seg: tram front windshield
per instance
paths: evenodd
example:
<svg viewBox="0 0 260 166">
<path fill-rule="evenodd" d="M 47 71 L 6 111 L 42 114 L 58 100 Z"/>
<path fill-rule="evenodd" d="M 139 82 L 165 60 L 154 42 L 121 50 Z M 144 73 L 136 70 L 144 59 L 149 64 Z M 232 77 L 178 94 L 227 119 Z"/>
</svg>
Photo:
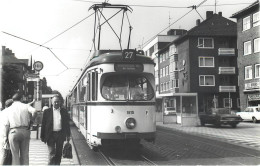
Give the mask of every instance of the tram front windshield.
<svg viewBox="0 0 260 166">
<path fill-rule="evenodd" d="M 128 76 L 122 75 L 113 75 L 106 77 L 104 82 L 102 86 L 102 95 L 105 99 L 110 100 L 121 100 L 121 101 L 125 100 L 130 101 L 128 100 L 135 101 L 144 101 L 151 100 L 154 96 L 154 91 L 148 79 L 143 76 L 139 75 L 140 76 L 132 75 Z"/>
</svg>

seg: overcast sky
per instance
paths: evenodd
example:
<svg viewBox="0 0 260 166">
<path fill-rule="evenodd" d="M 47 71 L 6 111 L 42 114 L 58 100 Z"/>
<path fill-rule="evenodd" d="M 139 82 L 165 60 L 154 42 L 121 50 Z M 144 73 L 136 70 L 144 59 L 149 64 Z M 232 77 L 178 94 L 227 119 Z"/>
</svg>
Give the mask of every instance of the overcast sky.
<svg viewBox="0 0 260 166">
<path fill-rule="evenodd" d="M 0 0 L 0 43 L 13 51 L 16 57 L 23 59 L 28 59 L 32 54 L 33 60 L 43 62 L 44 67 L 40 74 L 41 78 L 46 77 L 48 85 L 54 90 L 60 91 L 64 97 L 68 94 L 81 72 L 81 70 L 88 59 L 92 47 L 94 15 L 90 15 L 95 11 L 88 9 L 92 4 L 105 2 L 97 0 L 30 0 Z M 256 0 L 109 0 L 108 3 L 129 5 L 133 9 L 133 13 L 128 13 L 130 23 L 133 28 L 131 42 L 131 48 L 137 48 L 143 45 L 150 39 L 158 34 L 165 34 L 169 28 L 175 29 L 179 28 L 188 30 L 195 26 L 196 19 L 205 19 L 206 11 L 222 12 L 223 16 L 230 19 L 231 15 L 248 6 Z M 119 49 L 118 43 L 115 37 L 111 35 L 113 32 L 105 26 L 102 32 L 102 38 L 101 49 Z M 129 25 L 127 20 L 125 20 L 123 38 L 124 43 L 123 48 L 126 48 L 126 42 L 128 38 L 128 29 Z M 112 19 L 112 26 L 118 29 L 120 26 L 122 15 L 118 16 Z M 201 5 L 196 9 L 188 13 L 193 5 Z M 108 19 L 115 11 L 110 11 L 105 13 Z M 41 47 L 29 42 L 30 41 L 52 49 L 51 50 Z M 2 32 L 6 32 L 12 35 L 8 35 Z M 22 40 L 16 37 L 19 37 L 27 40 Z M 234 18 L 230 20 L 236 21 Z M 183 16 L 179 21 L 176 21 Z"/>
</svg>

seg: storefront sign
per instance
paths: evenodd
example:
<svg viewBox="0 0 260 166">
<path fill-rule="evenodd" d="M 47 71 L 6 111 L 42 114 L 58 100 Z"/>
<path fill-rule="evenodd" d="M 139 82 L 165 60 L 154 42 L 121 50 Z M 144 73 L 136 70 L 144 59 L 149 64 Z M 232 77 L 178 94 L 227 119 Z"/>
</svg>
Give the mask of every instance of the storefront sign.
<svg viewBox="0 0 260 166">
<path fill-rule="evenodd" d="M 248 101 L 255 101 L 260 100 L 260 94 L 249 94 L 248 97 Z"/>
</svg>

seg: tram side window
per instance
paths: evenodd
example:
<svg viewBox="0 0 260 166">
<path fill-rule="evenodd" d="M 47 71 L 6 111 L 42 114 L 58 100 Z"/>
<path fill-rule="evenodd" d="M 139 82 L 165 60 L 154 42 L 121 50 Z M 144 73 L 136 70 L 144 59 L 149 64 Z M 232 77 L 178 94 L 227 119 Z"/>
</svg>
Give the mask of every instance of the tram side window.
<svg viewBox="0 0 260 166">
<path fill-rule="evenodd" d="M 92 101 L 96 101 L 97 99 L 97 89 L 98 91 L 97 87 L 98 81 L 98 76 L 97 72 L 93 72 L 92 75 Z"/>
<path fill-rule="evenodd" d="M 87 77 L 85 76 L 82 80 L 79 85 L 79 101 L 86 101 L 86 89 L 87 81 Z"/>
<path fill-rule="evenodd" d="M 75 104 L 77 101 L 77 88 L 75 88 L 73 94 L 73 98 Z"/>
<path fill-rule="evenodd" d="M 87 76 L 87 101 L 90 101 L 91 90 L 90 81 L 90 73 L 88 73 Z"/>
</svg>

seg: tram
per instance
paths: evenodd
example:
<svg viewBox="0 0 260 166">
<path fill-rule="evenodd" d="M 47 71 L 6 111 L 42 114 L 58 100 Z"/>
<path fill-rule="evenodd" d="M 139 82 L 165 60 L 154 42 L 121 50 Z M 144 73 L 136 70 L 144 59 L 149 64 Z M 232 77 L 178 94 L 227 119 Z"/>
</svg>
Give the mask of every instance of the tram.
<svg viewBox="0 0 260 166">
<path fill-rule="evenodd" d="M 97 51 L 93 59 L 89 62 L 67 99 L 68 109 L 72 110 L 72 119 L 84 136 L 89 144 L 92 148 L 113 143 L 125 142 L 134 143 L 138 143 L 142 139 L 149 141 L 154 141 L 155 139 L 156 126 L 155 121 L 155 90 L 154 63 L 152 59 L 139 53 L 143 53 L 132 50 L 114 51 L 110 50 Z"/>
<path fill-rule="evenodd" d="M 155 85 L 154 68 L 155 64 L 151 58 L 144 55 L 143 51 L 136 51 L 136 49 L 129 49 L 131 32 L 132 28 L 130 24 L 129 29 L 129 36 L 127 49 L 122 49 L 122 39 L 121 39 L 124 15 L 127 15 L 127 11 L 133 11 L 128 5 L 114 5 L 106 3 L 91 5 L 90 9 L 94 9 L 95 15 L 93 46 L 96 48 L 90 60 L 84 68 L 81 74 L 66 100 L 67 108 L 71 113 L 71 118 L 84 136 L 91 148 L 96 149 L 100 146 L 124 144 L 138 145 L 141 140 L 154 141 L 156 132 L 155 101 Z M 118 35 L 109 23 L 109 26 L 115 34 L 119 41 L 120 49 L 118 50 L 100 49 L 101 28 L 104 24 L 109 22 L 118 12 L 123 12 L 123 17 L 121 23 L 121 31 Z M 113 10 L 119 10 L 115 14 L 110 17 L 105 17 L 103 13 L 104 9 Z M 97 45 L 94 38 L 98 38 Z M 102 24 L 101 17 L 105 18 Z M 100 33 L 97 36 L 96 32 Z"/>
</svg>

